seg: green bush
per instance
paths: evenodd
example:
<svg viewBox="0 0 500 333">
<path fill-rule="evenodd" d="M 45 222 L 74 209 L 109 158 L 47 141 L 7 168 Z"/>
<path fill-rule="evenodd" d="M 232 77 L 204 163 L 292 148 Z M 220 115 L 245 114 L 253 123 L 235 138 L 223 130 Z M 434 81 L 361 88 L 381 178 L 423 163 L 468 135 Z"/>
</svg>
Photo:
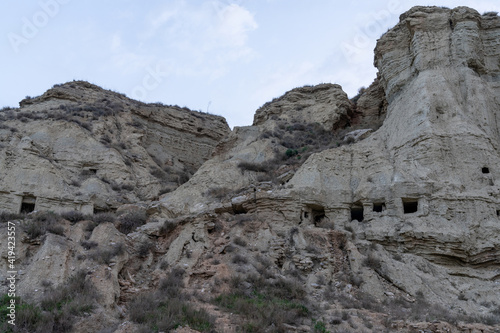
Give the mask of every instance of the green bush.
<svg viewBox="0 0 500 333">
<path fill-rule="evenodd" d="M 330 332 L 326 329 L 326 326 L 324 322 L 320 321 L 316 321 L 314 324 L 314 332 L 317 333 L 326 333 Z"/>
<path fill-rule="evenodd" d="M 15 297 L 15 312 L 16 316 L 15 321 L 16 325 L 12 326 L 7 322 L 11 319 L 7 315 L 9 311 L 8 307 L 12 298 L 5 294 L 0 298 L 0 331 L 5 333 L 24 332 L 31 332 L 35 333 L 50 332 L 50 313 L 49 315 L 42 313 L 40 308 L 24 302 L 20 297 Z"/>
<path fill-rule="evenodd" d="M 284 154 L 288 157 L 291 157 L 297 155 L 298 155 L 298 150 L 296 149 L 287 149 L 286 153 Z"/>
</svg>

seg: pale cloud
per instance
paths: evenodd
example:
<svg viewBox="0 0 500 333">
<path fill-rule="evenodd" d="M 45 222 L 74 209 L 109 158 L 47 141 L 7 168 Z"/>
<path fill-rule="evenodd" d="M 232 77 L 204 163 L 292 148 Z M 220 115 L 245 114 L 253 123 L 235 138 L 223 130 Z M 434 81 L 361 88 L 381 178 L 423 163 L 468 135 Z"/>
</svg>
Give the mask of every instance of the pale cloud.
<svg viewBox="0 0 500 333">
<path fill-rule="evenodd" d="M 253 15 L 246 9 L 236 4 L 232 4 L 225 7 L 218 13 L 218 25 L 216 29 L 219 38 L 220 38 L 230 45 L 237 46 L 244 46 L 247 39 L 248 33 L 258 28 L 258 26 L 254 19 Z"/>
<path fill-rule="evenodd" d="M 469 3 L 469 7 L 476 9 L 479 13 L 483 14 L 484 12 L 493 11 L 500 11 L 500 5 L 495 1 L 496 2 L 488 1 L 476 1 L 472 2 L 472 1 Z"/>
<path fill-rule="evenodd" d="M 126 75 L 131 76 L 142 71 L 149 65 L 152 63 L 157 62 L 156 56 L 152 55 L 141 55 L 133 52 L 127 51 L 122 51 L 124 52 L 119 52 L 111 56 L 110 59 L 109 65 L 119 70 L 122 75 Z"/>
<path fill-rule="evenodd" d="M 262 82 L 259 88 L 253 96 L 255 100 L 262 101 L 268 101 L 283 94 L 287 91 L 296 87 L 303 86 L 317 69 L 317 67 L 311 62 L 306 61 L 299 64 L 291 63 L 279 68 L 272 73 L 270 73 L 264 82 Z"/>
<path fill-rule="evenodd" d="M 175 10 L 168 10 L 161 12 L 158 16 L 154 17 L 152 21 L 151 22 L 151 27 L 154 29 L 158 29 L 169 21 L 173 19 L 177 13 L 177 10 L 173 9 Z"/>
<path fill-rule="evenodd" d="M 232 65 L 251 59 L 256 53 L 248 44 L 249 34 L 259 27 L 253 14 L 243 6 L 233 3 L 226 3 L 222 1 L 207 1 L 197 5 L 187 1 L 178 0 L 170 3 L 151 15 L 148 19 L 148 26 L 138 37 L 147 45 L 151 45 L 153 39 L 159 49 L 163 50 L 164 54 L 176 53 L 176 72 L 189 76 L 197 75 L 207 77 L 211 80 L 219 78 L 227 73 Z"/>
<path fill-rule="evenodd" d="M 149 28 L 143 36 L 147 38 L 157 38 L 158 35 L 163 37 L 169 45 L 175 46 L 182 51 L 190 51 L 194 49 L 205 51 L 210 51 L 215 49 L 230 48 L 244 48 L 248 37 L 249 33 L 258 27 L 253 15 L 245 8 L 236 4 L 225 4 L 219 1 L 206 2 L 200 5 L 195 6 L 184 1 L 178 1 L 169 6 L 159 13 L 154 15 L 150 20 Z"/>
</svg>

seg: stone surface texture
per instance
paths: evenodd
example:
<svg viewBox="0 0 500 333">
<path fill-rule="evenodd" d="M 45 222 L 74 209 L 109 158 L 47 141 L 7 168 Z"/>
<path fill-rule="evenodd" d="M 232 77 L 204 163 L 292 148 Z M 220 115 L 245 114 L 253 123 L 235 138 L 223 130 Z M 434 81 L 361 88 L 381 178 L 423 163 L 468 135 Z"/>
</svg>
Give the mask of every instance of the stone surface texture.
<svg viewBox="0 0 500 333">
<path fill-rule="evenodd" d="M 77 210 L 87 213 L 116 209 L 120 204 L 154 199 L 161 192 L 172 190 L 190 177 L 203 162 L 210 158 L 216 145 L 230 130 L 224 118 L 192 111 L 184 108 L 136 102 L 120 94 L 108 91 L 86 82 L 77 81 L 55 86 L 41 96 L 22 100 L 20 109 L 2 111 L 2 128 L 0 132 L 0 184 L 0 209 L 18 212 L 24 195 L 36 198 L 35 210 Z"/>
<path fill-rule="evenodd" d="M 372 85 L 350 101 L 339 85 L 325 84 L 294 89 L 256 110 L 253 126 L 237 127 L 231 132 L 222 118 L 170 107 L 144 105 L 107 91 L 106 98 L 122 105 L 120 116 L 114 114 L 92 121 L 91 131 L 74 122 L 51 119 L 3 121 L 9 127 L 20 126 L 18 132 L 0 128 L 2 184 L 0 199 L 16 194 L 16 205 L 1 199 L 0 210 L 21 204 L 22 197 L 32 194 L 62 208 L 64 202 L 101 208 L 118 207 L 117 214 L 147 211 L 148 222 L 125 236 L 117 223 L 102 223 L 89 231 L 85 221 L 74 224 L 65 221 L 64 235 L 47 234 L 31 241 L 20 236 L 18 255 L 23 268 L 18 287 L 23 297 L 41 288 L 41 280 L 49 278 L 57 285 L 63 284 L 74 270 L 85 269 L 103 297 L 103 305 L 88 318 L 83 318 L 74 332 L 97 331 L 115 325 L 115 332 L 140 332 L 138 324 L 129 320 L 127 304 L 135 295 L 158 289 L 162 280 L 175 269 L 183 268 L 183 290 L 191 295 L 190 302 L 214 315 L 217 331 L 235 332 L 243 317 L 213 304 L 213 298 L 230 290 L 236 275 L 251 291 L 251 276 L 261 276 L 272 282 L 284 277 L 297 282 L 305 289 L 316 319 L 321 319 L 329 331 L 446 332 L 499 332 L 500 292 L 500 17 L 491 13 L 482 15 L 470 8 L 415 7 L 400 16 L 400 22 L 377 41 L 374 62 L 379 71 Z M 96 101 L 103 97 L 101 88 L 75 83 L 57 87 L 38 98 L 24 100 L 19 111 L 39 113 L 84 100 Z M 96 261 L 82 243 L 89 239 L 105 250 L 122 243 L 126 250 L 107 263 Z M 179 175 L 185 168 L 197 172 L 179 187 L 150 174 L 151 166 Z M 286 326 L 286 332 L 311 332 L 316 322 L 311 320 Z M 88 176 L 77 189 L 69 183 L 85 169 L 97 169 L 96 174 Z M 118 198 L 111 186 L 131 184 L 134 189 Z M 428 311 L 424 321 L 411 319 L 413 311 Z M 159 196 L 160 189 L 168 184 L 176 190 Z M 125 141 L 126 148 L 115 147 L 118 139 Z M 6 232 L 0 232 L 0 245 L 6 242 Z M 192 332 L 186 326 L 177 332 Z M 4 259 L 0 272 L 7 271 Z"/>
</svg>

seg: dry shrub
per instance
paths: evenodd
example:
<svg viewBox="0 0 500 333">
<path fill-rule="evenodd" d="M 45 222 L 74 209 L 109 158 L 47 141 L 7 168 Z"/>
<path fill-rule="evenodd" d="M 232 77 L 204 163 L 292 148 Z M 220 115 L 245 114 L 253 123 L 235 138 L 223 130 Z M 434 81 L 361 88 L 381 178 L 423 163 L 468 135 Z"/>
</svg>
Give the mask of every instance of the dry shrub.
<svg viewBox="0 0 500 333">
<path fill-rule="evenodd" d="M 369 253 L 367 257 L 364 259 L 363 264 L 366 267 L 368 267 L 376 271 L 380 271 L 381 267 L 382 267 L 380 259 L 375 255 L 373 253 Z"/>
<path fill-rule="evenodd" d="M 119 217 L 119 223 L 117 228 L 121 233 L 127 234 L 133 231 L 138 227 L 146 223 L 147 219 L 146 212 L 142 211 L 133 211 Z"/>
<path fill-rule="evenodd" d="M 3 312 L 4 306 L 10 302 L 10 297 L 5 296 L 0 299 L 0 307 L 2 314 L 0 321 L 0 331 L 5 332 L 56 333 L 71 332 L 78 317 L 86 316 L 95 309 L 95 305 L 99 300 L 99 295 L 90 281 L 86 279 L 86 272 L 79 271 L 64 284 L 54 288 L 47 286 L 38 306 L 26 302 L 18 297 L 16 299 L 16 326 L 8 325 L 4 320 Z"/>
<path fill-rule="evenodd" d="M 29 216 L 27 220 L 22 223 L 22 228 L 26 233 L 30 239 L 34 239 L 43 235 L 48 232 L 60 235 L 64 235 L 64 229 L 59 223 L 61 217 L 52 212 L 41 212 Z"/>
<path fill-rule="evenodd" d="M 246 247 L 247 246 L 247 242 L 243 239 L 240 237 L 236 237 L 234 240 L 234 244 L 238 245 L 242 247 Z"/>
<path fill-rule="evenodd" d="M 80 242 L 80 244 L 83 248 L 87 250 L 97 247 L 99 245 L 96 242 L 92 241 L 86 241 L 84 240 Z"/>
<path fill-rule="evenodd" d="M 170 297 L 181 297 L 181 290 L 184 286 L 183 279 L 185 274 L 185 270 L 181 268 L 173 268 L 169 275 L 165 278 L 160 281 L 159 288 L 159 292 L 164 295 Z"/>
<path fill-rule="evenodd" d="M 238 166 L 241 170 L 243 173 L 246 169 L 246 171 L 261 172 L 267 172 L 271 171 L 274 167 L 270 164 L 266 163 L 256 163 L 243 161 L 238 164 Z"/>
<path fill-rule="evenodd" d="M 72 223 L 76 223 L 82 221 L 86 219 L 86 216 L 82 213 L 78 211 L 76 211 L 72 210 L 74 211 L 69 211 L 61 213 L 61 217 L 66 220 L 70 221 Z"/>
<path fill-rule="evenodd" d="M 225 198 L 230 194 L 234 192 L 230 189 L 226 187 L 220 187 L 214 188 L 216 187 L 212 188 L 211 188 L 204 193 L 204 196 L 210 196 L 217 199 L 221 200 Z"/>
<path fill-rule="evenodd" d="M 159 231 L 160 234 L 162 235 L 166 235 L 173 231 L 177 227 L 179 223 L 178 221 L 170 220 L 165 220 L 162 226 Z"/>
<path fill-rule="evenodd" d="M 109 265 L 114 257 L 122 255 L 125 251 L 125 247 L 123 243 L 119 243 L 112 246 L 104 248 L 99 248 L 94 250 L 89 256 L 89 258 L 93 259 L 95 261 L 100 262 L 98 263 Z"/>
<path fill-rule="evenodd" d="M 149 240 L 145 240 L 141 242 L 137 250 L 137 254 L 138 256 L 143 258 L 147 256 L 152 249 L 154 248 L 154 244 L 150 241 Z"/>
<path fill-rule="evenodd" d="M 186 300 L 186 296 L 182 294 L 184 270 L 179 268 L 174 268 L 166 278 L 160 281 L 160 285 L 158 290 L 154 292 L 148 292 L 137 295 L 130 303 L 129 310 L 129 315 L 131 320 L 146 327 L 151 331 L 171 331 L 180 326 L 188 326 L 192 329 L 202 332 L 211 332 L 214 327 L 215 319 L 203 309 L 197 310 Z"/>
<path fill-rule="evenodd" d="M 106 212 L 104 213 L 99 213 L 94 215 L 93 217 L 93 221 L 98 224 L 104 223 L 105 222 L 109 222 L 114 223 L 116 220 L 116 216 L 114 213 Z"/>
<path fill-rule="evenodd" d="M 248 263 L 248 259 L 244 256 L 240 254 L 235 254 L 232 259 L 232 263 L 238 264 L 239 265 L 243 265 Z"/>
<path fill-rule="evenodd" d="M 4 211 L 0 211 L 0 223 L 5 222 L 11 221 L 24 219 L 27 216 L 24 214 L 17 214 Z"/>
<path fill-rule="evenodd" d="M 224 293 L 214 299 L 214 303 L 232 313 L 236 313 L 240 315 L 242 319 L 239 330 L 243 332 L 263 332 L 273 326 L 273 332 L 287 332 L 287 325 L 298 325 L 302 323 L 304 319 L 310 318 L 311 314 L 307 303 L 304 304 L 305 292 L 302 286 L 284 279 L 278 279 L 270 281 L 258 276 L 247 276 L 245 280 L 241 277 L 236 277 L 231 281 L 232 289 L 229 293 Z"/>
</svg>

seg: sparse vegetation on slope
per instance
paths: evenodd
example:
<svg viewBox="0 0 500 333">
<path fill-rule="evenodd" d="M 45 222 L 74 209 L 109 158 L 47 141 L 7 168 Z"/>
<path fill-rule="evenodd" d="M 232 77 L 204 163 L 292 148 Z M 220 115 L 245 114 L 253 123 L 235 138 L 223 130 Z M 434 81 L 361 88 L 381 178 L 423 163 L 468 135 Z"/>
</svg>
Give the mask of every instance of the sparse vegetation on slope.
<svg viewBox="0 0 500 333">
<path fill-rule="evenodd" d="M 99 296 L 94 286 L 86 277 L 87 273 L 84 271 L 79 271 L 68 280 L 67 283 L 56 288 L 52 287 L 50 283 L 47 283 L 42 297 L 39 302 L 35 303 L 28 302 L 18 297 L 15 299 L 16 309 L 16 326 L 8 324 L 6 314 L 10 311 L 6 308 L 10 303 L 10 297 L 3 295 L 0 299 L 0 331 L 7 333 L 19 333 L 23 332 L 38 333 L 63 333 L 71 331 L 77 318 L 90 314 L 95 308 L 99 300 Z"/>
<path fill-rule="evenodd" d="M 286 325 L 296 325 L 312 315 L 309 304 L 306 300 L 306 294 L 304 289 L 296 282 L 282 278 L 277 278 L 271 282 L 262 277 L 256 276 L 250 276 L 244 277 L 240 276 L 233 279 L 231 284 L 232 290 L 228 293 L 224 293 L 214 298 L 213 302 L 217 305 L 225 309 L 240 315 L 243 319 L 240 325 L 241 332 L 264 332 L 271 326 L 275 332 L 286 332 Z"/>
<path fill-rule="evenodd" d="M 173 269 L 167 277 L 161 281 L 158 290 L 137 294 L 131 301 L 129 307 L 129 315 L 131 320 L 141 325 L 141 332 L 168 332 L 180 326 L 188 325 L 191 328 L 201 332 L 211 332 L 214 327 L 214 318 L 207 313 L 204 309 L 196 309 L 189 301 L 189 297 L 181 291 L 184 286 L 183 279 L 185 271 L 181 269 Z"/>
</svg>

